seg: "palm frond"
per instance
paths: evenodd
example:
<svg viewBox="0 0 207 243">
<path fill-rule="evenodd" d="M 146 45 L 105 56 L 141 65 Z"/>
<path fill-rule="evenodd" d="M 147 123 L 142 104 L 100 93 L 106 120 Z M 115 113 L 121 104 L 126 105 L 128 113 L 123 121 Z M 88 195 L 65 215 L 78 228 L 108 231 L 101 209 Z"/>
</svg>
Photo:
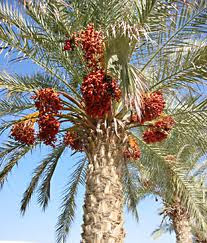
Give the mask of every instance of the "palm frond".
<svg viewBox="0 0 207 243">
<path fill-rule="evenodd" d="M 147 197 L 151 195 L 156 194 L 156 191 L 154 186 L 152 182 L 150 181 L 151 179 L 146 167 L 144 167 L 138 163 L 132 164 L 129 162 L 125 165 L 124 172 L 124 178 L 123 176 L 124 181 L 125 201 L 127 208 L 132 214 L 138 222 L 139 220 L 139 215 L 137 209 L 139 203 Z"/>
<path fill-rule="evenodd" d="M 207 165 L 207 161 L 205 160 L 203 161 L 202 162 L 197 164 L 194 166 L 194 170 L 192 172 L 192 179 L 195 178 L 199 177 L 199 178 L 203 176 L 205 177 L 206 175 Z"/>
<path fill-rule="evenodd" d="M 15 150 L 21 149 L 24 146 L 20 143 L 15 141 L 9 141 L 7 142 L 2 144 L 0 148 L 0 165 L 2 165 L 4 161 L 6 161 L 9 157 L 10 154 L 15 153 Z"/>
<path fill-rule="evenodd" d="M 140 138 L 134 134 L 136 136 L 138 143 L 140 146 L 141 150 L 145 151 L 142 155 L 140 162 L 142 165 L 150 170 L 149 172 L 151 175 L 159 173 L 160 174 L 164 173 L 165 169 L 165 165 L 163 162 L 166 155 L 167 157 L 168 153 L 167 149 L 165 149 L 165 147 L 158 146 L 147 144 Z M 160 182 L 160 178 L 156 178 L 155 176 L 154 180 L 155 179 L 154 183 L 156 184 L 160 184 L 157 182 Z"/>
<path fill-rule="evenodd" d="M 50 198 L 50 190 L 51 180 L 57 165 L 59 160 L 63 153 L 66 147 L 66 145 L 60 145 L 52 151 L 52 153 L 43 161 L 50 161 L 46 168 L 45 169 L 43 176 L 42 181 L 39 187 L 38 192 L 38 201 L 39 205 L 43 208 L 44 211 L 47 206 Z"/>
<path fill-rule="evenodd" d="M 70 85 L 67 79 L 73 74 L 75 78 L 79 79 L 79 75 L 73 66 L 70 59 L 68 59 L 62 49 L 64 47 L 60 42 L 53 38 L 52 39 L 38 28 L 32 25 L 25 19 L 21 13 L 13 9 L 11 5 L 5 4 L 0 5 L 0 15 L 2 20 L 2 24 L 0 25 L 0 29 L 1 47 L 9 47 L 9 51 L 6 53 L 15 54 L 17 50 L 23 54 L 22 58 L 25 59 L 25 57 L 32 59 L 35 63 L 41 67 L 48 73 L 52 75 L 58 79 L 60 83 L 65 85 L 75 94 L 79 96 L 75 89 Z M 57 63 L 62 66 L 62 68 L 58 68 Z M 9 24 L 13 26 L 12 28 L 9 28 Z M 21 59 L 18 58 L 19 62 Z M 66 68 L 69 72 L 65 70 Z"/>
<path fill-rule="evenodd" d="M 70 229 L 70 226 L 74 219 L 75 211 L 76 206 L 75 199 L 78 189 L 79 184 L 85 185 L 85 181 L 87 166 L 87 162 L 86 158 L 84 158 L 78 163 L 76 168 L 72 174 L 71 174 L 69 183 L 68 183 L 64 192 L 64 195 L 61 208 L 61 213 L 59 217 L 58 216 L 58 221 L 56 227 L 57 238 L 56 238 L 58 243 L 61 242 L 65 242 Z"/>
<path fill-rule="evenodd" d="M 166 1 L 147 0 L 143 0 L 139 1 L 134 0 L 133 3 L 133 19 L 139 23 L 139 25 L 143 26 L 144 30 L 145 31 L 142 30 L 140 34 L 144 36 L 145 40 L 150 40 L 150 35 L 147 33 L 153 33 L 162 32 L 166 31 L 167 25 L 166 27 L 166 22 L 170 23 L 172 21 L 170 17 L 172 13 L 172 11 L 176 12 L 171 1 L 166 2 Z"/>
<path fill-rule="evenodd" d="M 29 146 L 11 142 L 6 144 L 2 147 L 1 148 L 0 160 L 5 160 L 6 162 L 5 166 L 1 169 L 0 174 L 0 186 L 2 187 L 5 181 L 6 181 L 9 174 L 11 172 L 15 165 L 18 165 L 19 161 L 30 151 L 36 146 Z"/>
<path fill-rule="evenodd" d="M 14 120 L 10 121 L 5 120 L 1 120 L 0 127 L 0 135 L 6 131 L 8 130 L 6 129 L 8 129 L 14 124 L 18 121 Z"/>
<path fill-rule="evenodd" d="M 206 57 L 206 41 L 199 43 L 196 41 L 190 40 L 192 41 L 188 41 L 188 46 L 175 49 L 173 53 L 167 56 L 162 58 L 162 61 L 157 62 L 156 67 L 151 66 L 151 75 L 152 85 L 150 86 L 150 90 L 163 89 L 181 89 L 185 88 L 189 86 L 189 89 L 193 90 L 192 83 L 195 87 L 195 84 L 199 85 L 203 84 L 206 79 L 206 63 L 203 61 Z"/>
<path fill-rule="evenodd" d="M 152 236 L 154 240 L 156 240 L 161 236 L 166 233 L 172 233 L 174 230 L 172 223 L 170 221 L 168 222 L 162 222 L 159 227 L 152 232 L 151 236 Z"/>
<path fill-rule="evenodd" d="M 25 191 L 23 195 L 23 197 L 21 203 L 21 212 L 24 214 L 31 199 L 32 195 L 34 192 L 36 188 L 41 177 L 49 163 L 50 163 L 53 156 L 49 156 L 51 157 L 47 158 L 40 163 L 35 170 L 34 170 L 32 179 L 29 185 Z"/>
<path fill-rule="evenodd" d="M 145 51 L 145 60 L 147 60 L 143 66 L 142 71 L 144 71 L 150 65 L 152 65 L 155 60 L 159 61 L 160 57 L 163 61 L 164 56 L 168 56 L 170 52 L 175 52 L 176 48 L 185 47 L 189 47 L 188 37 L 188 33 L 191 33 L 191 38 L 193 33 L 195 37 L 206 32 L 206 20 L 205 22 L 207 12 L 206 11 L 206 7 L 204 1 L 194 1 L 195 3 L 192 8 L 186 5 L 182 5 L 180 12 L 176 10 L 173 14 L 172 20 L 165 32 L 158 32 L 158 35 L 153 38 L 159 40 L 159 43 L 157 43 L 157 48 L 151 48 L 147 49 L 147 54 Z"/>
<path fill-rule="evenodd" d="M 21 76 L 16 74 L 17 75 L 12 75 L 5 72 L 1 72 L 3 73 L 0 73 L 0 89 L 5 92 L 9 97 L 14 96 L 19 94 L 21 95 L 22 93 L 25 94 L 31 93 L 39 89 L 52 87 L 57 90 L 62 91 L 67 91 L 67 88 L 63 85 L 60 84 L 59 81 L 52 77 L 48 75 L 45 75 L 41 73 L 39 73 L 32 75 Z"/>
<path fill-rule="evenodd" d="M 33 92 L 35 89 L 33 84 L 29 82 L 24 82 L 16 75 L 17 76 L 13 76 L 5 72 L 1 72 L 3 73 L 0 73 L 0 89 L 4 91 L 7 91 L 8 95 L 12 95 L 13 92 L 17 93 L 28 92 Z"/>
<path fill-rule="evenodd" d="M 125 197 L 125 203 L 129 211 L 129 213 L 130 211 L 137 221 L 139 221 L 139 218 L 137 209 L 138 201 L 137 199 L 139 194 L 139 198 L 141 198 L 141 194 L 138 185 L 138 177 L 134 175 L 136 175 L 135 170 L 136 168 L 129 169 L 129 165 L 125 164 L 124 171 L 123 181 L 123 185 Z M 145 195 L 145 193 L 142 193 L 142 195 Z M 138 192 L 139 190 L 139 193 Z"/>
<path fill-rule="evenodd" d="M 88 0 L 90 1 L 82 0 L 84 1 L 77 0 L 79 1 L 74 1 L 71 5 L 75 12 L 76 19 L 80 27 L 81 23 L 83 26 L 90 22 L 92 22 L 96 25 L 100 25 L 103 29 L 107 27 L 112 24 L 114 25 L 123 18 L 123 12 L 124 12 L 126 16 L 130 14 L 130 8 L 131 4 L 130 1 L 126 1 L 126 0 L 122 1 L 114 0 L 108 1 L 94 0 L 96 1 Z M 82 22 L 79 21 L 82 20 Z"/>
<path fill-rule="evenodd" d="M 167 112 L 174 117 L 176 121 L 176 125 L 174 129 L 175 133 L 176 131 L 178 141 L 184 141 L 189 144 L 197 144 L 197 146 L 205 152 L 206 145 L 205 132 L 204 132 L 206 128 L 205 122 L 207 118 L 206 101 L 207 103 L 206 99 L 200 101 L 196 98 L 195 97 L 191 99 L 179 100 L 176 106 L 175 102 L 171 107 L 167 108 Z"/>
<path fill-rule="evenodd" d="M 207 227 L 205 214 L 203 214 L 204 210 L 202 189 L 198 187 L 196 187 L 195 183 L 186 178 L 186 173 L 183 172 L 183 170 L 176 168 L 171 167 L 171 168 L 173 175 L 173 181 L 176 186 L 175 189 L 177 194 L 179 198 L 182 198 L 182 201 L 185 206 L 186 210 L 190 215 L 192 221 L 194 221 L 197 226 L 199 230 L 205 231 Z"/>
<path fill-rule="evenodd" d="M 11 115 L 18 114 L 20 112 L 33 108 L 33 104 L 31 104 L 31 103 L 28 99 L 24 98 L 17 98 L 13 99 L 0 99 L 0 117 L 2 117 L 6 115 Z"/>
<path fill-rule="evenodd" d="M 138 138 L 139 144 L 145 151 L 140 161 L 142 165 L 148 169 L 150 173 L 151 179 L 155 185 L 158 185 L 166 199 L 168 201 L 172 200 L 173 195 L 176 193 L 177 196 L 182 199 L 182 202 L 186 209 L 186 211 L 190 213 L 192 220 L 196 222 L 196 223 L 200 229 L 205 230 L 207 226 L 206 225 L 205 215 L 203 213 L 203 194 L 201 188 L 195 185 L 192 180 L 188 179 L 187 176 L 189 170 L 189 166 L 183 161 L 177 161 L 176 164 L 171 164 L 165 159 L 168 154 L 166 149 L 162 146 L 158 146 L 145 144 L 142 140 Z M 161 178 L 158 175 L 167 175 Z"/>
<path fill-rule="evenodd" d="M 58 36 L 62 33 L 69 33 L 70 31 L 71 26 L 72 18 L 74 14 L 71 10 L 71 3 L 68 2 L 63 0 L 57 0 L 41 2 L 34 1 L 28 2 L 26 2 L 26 5 L 24 0 L 19 0 L 19 4 L 23 5 L 23 11 L 25 11 L 30 20 L 42 30 L 45 34 L 49 35 Z"/>
</svg>

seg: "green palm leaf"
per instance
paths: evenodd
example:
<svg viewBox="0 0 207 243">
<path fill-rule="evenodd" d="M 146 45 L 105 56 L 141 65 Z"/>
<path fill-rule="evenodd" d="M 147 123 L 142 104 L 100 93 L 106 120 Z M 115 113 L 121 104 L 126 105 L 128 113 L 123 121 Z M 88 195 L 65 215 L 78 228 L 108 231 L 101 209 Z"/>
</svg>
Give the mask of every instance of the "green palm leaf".
<svg viewBox="0 0 207 243">
<path fill-rule="evenodd" d="M 64 192 L 64 195 L 61 207 L 61 213 L 58 218 L 58 221 L 56 227 L 57 238 L 57 242 L 65 242 L 68 233 L 70 229 L 71 223 L 73 222 L 74 218 L 76 205 L 75 200 L 75 198 L 77 194 L 79 184 L 85 185 L 85 181 L 87 165 L 87 161 L 85 157 L 78 164 L 77 162 L 76 168 L 72 174 L 71 174 L 69 183 L 68 183 Z"/>
<path fill-rule="evenodd" d="M 47 166 L 44 172 L 43 178 L 38 190 L 38 202 L 41 207 L 45 210 L 46 206 L 47 207 L 49 199 L 50 199 L 50 192 L 51 180 L 57 165 L 59 160 L 63 154 L 64 151 L 66 147 L 65 145 L 61 145 L 53 150 L 53 152 L 46 160 L 50 161 L 50 162 Z"/>
<path fill-rule="evenodd" d="M 5 159 L 6 159 L 7 162 L 1 170 L 0 173 L 0 186 L 2 187 L 5 181 L 6 181 L 9 174 L 16 165 L 18 165 L 19 161 L 30 151 L 35 147 L 33 146 L 26 146 L 21 144 L 21 145 L 17 143 L 8 143 L 10 144 L 5 144 L 5 146 L 1 148 L 0 159 L 1 161 Z"/>
</svg>

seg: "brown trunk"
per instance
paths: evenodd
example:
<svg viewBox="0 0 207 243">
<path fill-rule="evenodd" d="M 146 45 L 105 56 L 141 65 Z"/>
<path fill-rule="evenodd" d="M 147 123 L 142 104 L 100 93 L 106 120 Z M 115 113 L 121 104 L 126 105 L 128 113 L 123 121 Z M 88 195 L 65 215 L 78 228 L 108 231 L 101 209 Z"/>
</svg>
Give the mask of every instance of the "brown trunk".
<svg viewBox="0 0 207 243">
<path fill-rule="evenodd" d="M 124 220 L 123 219 L 123 194 L 121 177 L 122 179 L 122 168 L 123 164 L 122 159 L 122 149 L 120 152 L 116 136 L 115 136 L 108 140 L 99 139 L 90 149 L 88 153 L 89 161 L 86 182 L 86 190 L 84 210 L 84 223 L 82 227 L 83 231 L 82 236 L 82 243 L 123 243 L 125 234 L 123 227 Z"/>
<path fill-rule="evenodd" d="M 173 208 L 171 212 L 171 216 L 173 223 L 174 228 L 176 235 L 176 242 L 179 243 L 193 243 L 191 228 L 188 215 L 185 209 L 185 208 L 182 207 L 179 200 L 176 200 L 176 201 L 173 206 Z"/>
<path fill-rule="evenodd" d="M 207 240 L 205 238 L 207 237 L 204 237 L 204 238 L 199 235 L 201 234 L 197 234 L 193 237 L 195 238 L 195 243 L 207 243 Z"/>
<path fill-rule="evenodd" d="M 196 239 L 196 243 L 207 243 L 207 240 L 202 240 Z"/>
</svg>

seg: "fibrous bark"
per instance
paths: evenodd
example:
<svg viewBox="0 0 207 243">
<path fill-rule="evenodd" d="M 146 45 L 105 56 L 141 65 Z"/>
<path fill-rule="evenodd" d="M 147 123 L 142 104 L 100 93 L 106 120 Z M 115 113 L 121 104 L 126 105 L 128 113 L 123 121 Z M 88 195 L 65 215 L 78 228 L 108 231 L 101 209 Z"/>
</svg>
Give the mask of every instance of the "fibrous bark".
<svg viewBox="0 0 207 243">
<path fill-rule="evenodd" d="M 181 205 L 180 200 L 176 199 L 176 201 L 173 205 L 171 213 L 171 216 L 170 216 L 173 222 L 174 229 L 176 234 L 176 242 L 179 243 L 193 243 L 193 242 L 189 217 L 185 208 Z"/>
<path fill-rule="evenodd" d="M 198 243 L 207 243 L 207 240 L 202 240 L 201 238 L 201 241 L 198 237 L 195 242 Z"/>
<path fill-rule="evenodd" d="M 195 243 L 207 243 L 207 238 L 206 240 L 207 235 L 206 234 L 204 239 L 199 233 L 194 235 Z"/>
<path fill-rule="evenodd" d="M 93 146 L 90 146 L 88 153 L 89 162 L 86 181 L 86 191 L 84 209 L 84 222 L 82 227 L 83 231 L 82 236 L 82 243 L 120 243 L 124 242 L 124 237 L 125 235 L 123 227 L 124 220 L 123 217 L 123 205 L 124 201 L 123 197 L 122 180 L 122 168 L 123 164 L 122 157 L 122 152 L 119 146 L 120 144 L 116 136 L 112 136 L 109 138 L 100 138 L 93 142 Z"/>
</svg>

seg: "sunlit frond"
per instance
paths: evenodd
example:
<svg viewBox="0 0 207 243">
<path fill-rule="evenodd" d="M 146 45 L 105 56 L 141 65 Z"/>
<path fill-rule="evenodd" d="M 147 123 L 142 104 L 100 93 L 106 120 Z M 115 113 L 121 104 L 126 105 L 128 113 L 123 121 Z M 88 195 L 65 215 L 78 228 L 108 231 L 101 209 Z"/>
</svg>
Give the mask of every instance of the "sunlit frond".
<svg viewBox="0 0 207 243">
<path fill-rule="evenodd" d="M 85 185 L 85 181 L 87 165 L 87 161 L 86 158 L 84 158 L 76 164 L 76 167 L 74 171 L 70 176 L 70 180 L 66 186 L 66 189 L 65 189 L 61 207 L 61 214 L 59 215 L 58 220 L 56 227 L 57 238 L 57 242 L 65 242 L 67 236 L 69 231 L 70 231 L 70 227 L 74 219 L 76 206 L 76 202 L 75 202 L 79 184 Z"/>
<path fill-rule="evenodd" d="M 12 170 L 26 154 L 34 148 L 34 146 L 26 146 L 21 144 L 9 142 L 9 143 L 4 144 L 1 148 L 0 157 L 0 162 L 1 164 L 4 159 L 6 162 L 6 163 L 3 167 L 0 172 L 0 186 L 3 186 L 4 182 L 6 181 L 9 174 Z"/>
<path fill-rule="evenodd" d="M 59 160 L 63 153 L 66 147 L 65 145 L 62 145 L 54 149 L 52 154 L 50 154 L 48 158 L 45 159 L 48 161 L 50 161 L 46 168 L 45 169 L 38 191 L 38 202 L 43 209 L 44 209 L 47 207 L 49 199 L 50 199 L 50 194 L 51 180 L 54 173 Z"/>
</svg>

